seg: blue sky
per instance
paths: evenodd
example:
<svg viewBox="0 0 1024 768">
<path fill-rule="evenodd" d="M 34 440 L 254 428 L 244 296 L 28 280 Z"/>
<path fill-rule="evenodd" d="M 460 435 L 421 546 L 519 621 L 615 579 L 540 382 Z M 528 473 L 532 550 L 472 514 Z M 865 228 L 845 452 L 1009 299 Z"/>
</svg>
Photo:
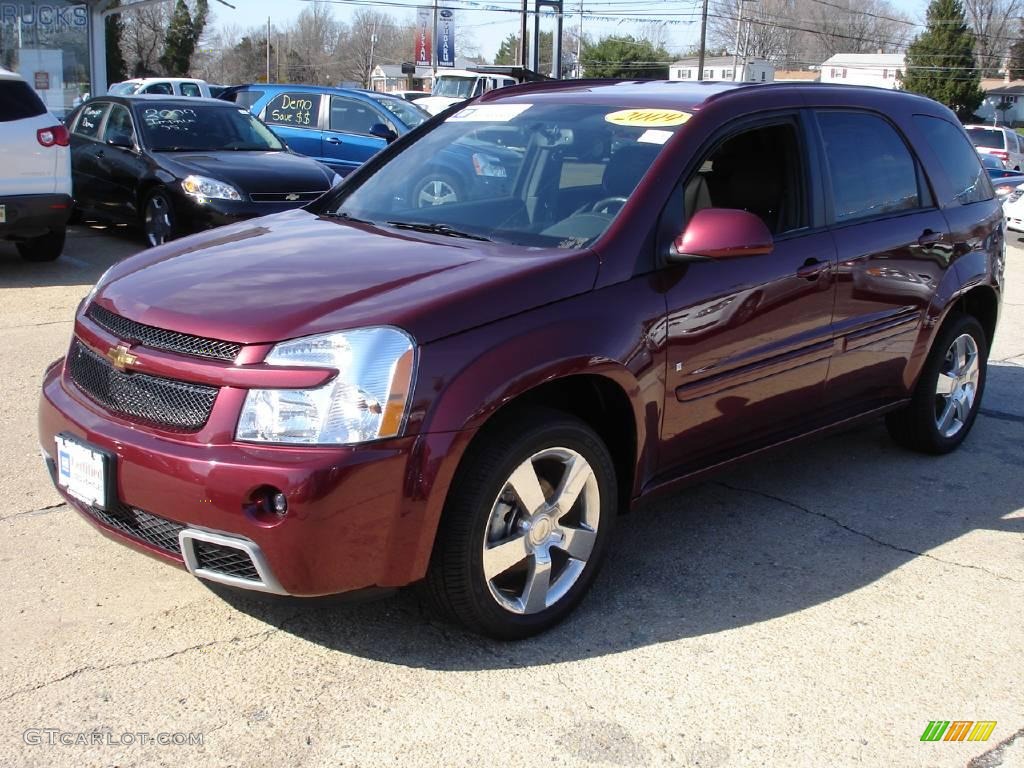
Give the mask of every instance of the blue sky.
<svg viewBox="0 0 1024 768">
<path fill-rule="evenodd" d="M 637 34 L 642 20 L 666 21 L 665 27 L 669 50 L 685 48 L 699 40 L 699 0 L 585 0 L 584 33 L 595 36 Z M 484 56 L 492 59 L 502 39 L 511 33 L 519 34 L 519 15 L 510 11 L 519 7 L 519 0 L 454 0 L 449 7 L 463 9 L 457 11 L 457 36 L 469 35 Z M 265 24 L 268 14 L 276 25 L 284 26 L 290 23 L 307 4 L 306 0 L 227 0 L 238 7 L 234 10 L 211 1 L 215 26 L 230 25 L 245 29 Z M 414 0 L 387 0 L 373 4 L 366 0 L 333 3 L 336 19 L 348 20 L 356 8 L 370 6 L 387 12 L 397 19 L 412 22 L 417 4 Z M 893 4 L 916 21 L 923 21 L 925 0 L 903 0 Z M 579 0 L 565 0 L 565 24 L 577 28 L 579 21 Z M 542 29 L 554 29 L 554 16 L 542 17 Z M 712 8 L 717 0 L 711 0 Z"/>
</svg>

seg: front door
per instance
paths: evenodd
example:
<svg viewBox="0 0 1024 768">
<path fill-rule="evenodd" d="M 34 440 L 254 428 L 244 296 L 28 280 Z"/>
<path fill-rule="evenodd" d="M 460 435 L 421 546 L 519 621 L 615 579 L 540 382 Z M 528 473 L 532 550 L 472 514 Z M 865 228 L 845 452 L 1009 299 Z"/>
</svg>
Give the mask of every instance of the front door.
<svg viewBox="0 0 1024 768">
<path fill-rule="evenodd" d="M 328 121 L 324 135 L 324 149 L 325 161 L 341 175 L 345 176 L 386 146 L 386 140 L 369 133 L 375 124 L 386 124 L 386 119 L 367 103 L 343 96 L 331 96 Z"/>
<path fill-rule="evenodd" d="M 817 422 L 832 348 L 831 322 L 835 291 L 834 274 L 836 258 L 833 238 L 826 228 L 813 226 L 808 155 L 800 116 L 790 115 L 728 135 L 714 147 L 677 194 L 687 218 L 702 207 L 744 209 L 761 217 L 776 240 L 771 254 L 692 262 L 668 266 L 664 271 L 667 305 L 667 367 L 661 469 L 673 472 L 695 470 L 740 451 L 751 449 L 803 431 Z"/>
<path fill-rule="evenodd" d="M 104 125 L 102 136 L 103 145 L 97 152 L 97 177 L 99 181 L 96 198 L 104 213 L 112 218 L 133 222 L 137 217 L 137 191 L 139 181 L 145 172 L 145 162 L 136 148 L 125 148 L 114 144 L 127 139 L 133 142 L 137 141 L 132 119 L 127 107 L 113 103 Z"/>
</svg>

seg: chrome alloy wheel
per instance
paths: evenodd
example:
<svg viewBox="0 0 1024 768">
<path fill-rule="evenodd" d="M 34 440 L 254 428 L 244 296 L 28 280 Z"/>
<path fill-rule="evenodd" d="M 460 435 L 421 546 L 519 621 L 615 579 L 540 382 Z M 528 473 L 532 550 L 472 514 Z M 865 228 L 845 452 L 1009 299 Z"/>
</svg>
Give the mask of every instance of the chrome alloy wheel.
<svg viewBox="0 0 1024 768">
<path fill-rule="evenodd" d="M 167 199 L 160 194 L 156 194 L 147 201 L 144 214 L 144 231 L 146 239 L 150 246 L 157 246 L 163 244 L 169 239 L 173 228 L 170 210 Z"/>
<path fill-rule="evenodd" d="M 969 419 L 977 394 L 980 372 L 980 363 L 977 343 L 971 335 L 966 333 L 958 336 L 948 349 L 938 376 L 935 397 L 935 422 L 939 433 L 946 438 L 954 437 L 962 429 Z"/>
<path fill-rule="evenodd" d="M 504 609 L 517 614 L 534 614 L 552 606 L 565 596 L 582 574 L 595 545 L 600 516 L 600 494 L 597 479 L 589 463 L 576 451 L 562 447 L 552 447 L 536 453 L 517 467 L 505 483 L 492 507 L 483 544 L 483 570 L 491 595 Z"/>
<path fill-rule="evenodd" d="M 430 207 L 458 202 L 458 194 L 451 184 L 442 179 L 432 179 L 425 182 L 420 187 L 415 202 L 418 208 Z"/>
</svg>

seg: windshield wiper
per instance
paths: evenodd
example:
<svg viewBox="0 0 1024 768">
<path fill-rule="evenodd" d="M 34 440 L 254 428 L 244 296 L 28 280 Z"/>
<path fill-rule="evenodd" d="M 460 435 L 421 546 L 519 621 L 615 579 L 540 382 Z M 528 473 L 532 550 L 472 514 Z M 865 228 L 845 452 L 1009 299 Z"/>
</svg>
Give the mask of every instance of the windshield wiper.
<svg viewBox="0 0 1024 768">
<path fill-rule="evenodd" d="M 364 224 L 376 226 L 375 222 L 369 220 L 357 218 L 352 216 L 346 212 L 339 212 L 338 211 L 320 214 L 322 218 L 338 219 L 354 223 Z"/>
<path fill-rule="evenodd" d="M 396 228 L 441 235 L 450 237 L 468 239 L 480 241 L 491 242 L 490 238 L 479 235 L 458 230 L 453 228 L 446 224 L 437 223 L 415 222 L 388 221 L 387 224 Z"/>
</svg>

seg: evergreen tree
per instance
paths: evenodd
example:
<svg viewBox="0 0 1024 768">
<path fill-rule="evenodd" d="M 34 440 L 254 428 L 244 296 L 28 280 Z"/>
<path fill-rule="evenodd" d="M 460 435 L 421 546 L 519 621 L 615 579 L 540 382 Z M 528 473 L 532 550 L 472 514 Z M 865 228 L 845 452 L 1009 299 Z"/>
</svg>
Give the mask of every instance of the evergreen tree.
<svg viewBox="0 0 1024 768">
<path fill-rule="evenodd" d="M 594 42 L 586 41 L 582 48 L 582 66 L 584 77 L 636 79 L 664 79 L 668 77 L 668 62 L 670 55 L 662 48 L 657 48 L 648 41 L 627 37 L 607 37 Z"/>
<path fill-rule="evenodd" d="M 127 68 L 121 49 L 121 42 L 123 25 L 120 13 L 111 13 L 105 21 L 107 83 L 119 82 L 126 79 Z M 109 3 L 108 8 L 116 8 L 121 5 L 120 0 L 113 0 Z"/>
<path fill-rule="evenodd" d="M 177 0 L 167 31 L 164 42 L 164 50 L 159 62 L 169 76 L 186 76 L 191 66 L 191 61 L 206 23 L 208 15 L 208 0 L 198 0 L 194 18 L 184 0 Z"/>
<path fill-rule="evenodd" d="M 980 75 L 973 53 L 974 37 L 967 25 L 963 6 L 960 0 L 932 0 L 927 10 L 926 28 L 908 47 L 902 81 L 905 90 L 927 96 L 948 106 L 963 120 L 970 119 L 985 97 L 980 87 Z"/>
</svg>

